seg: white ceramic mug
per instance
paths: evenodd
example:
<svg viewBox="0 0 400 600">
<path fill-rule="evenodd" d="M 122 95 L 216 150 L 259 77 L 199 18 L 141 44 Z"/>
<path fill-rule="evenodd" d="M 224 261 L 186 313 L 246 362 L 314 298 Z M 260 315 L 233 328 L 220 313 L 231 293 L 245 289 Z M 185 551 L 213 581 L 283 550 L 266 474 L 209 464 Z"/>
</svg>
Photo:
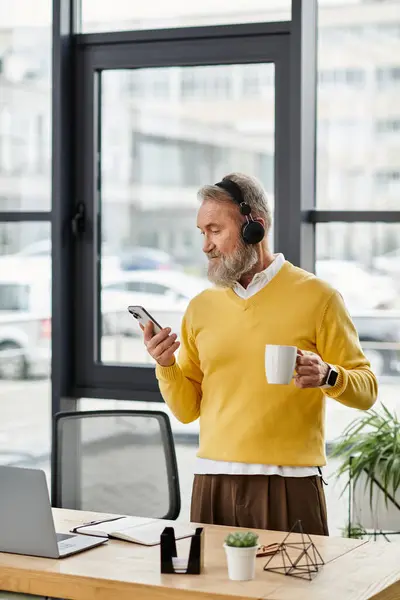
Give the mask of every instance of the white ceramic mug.
<svg viewBox="0 0 400 600">
<path fill-rule="evenodd" d="M 295 346 L 274 345 L 266 345 L 265 352 L 265 365 L 266 377 L 269 384 L 281 384 L 286 385 L 290 383 L 293 377 L 296 363 L 297 349 Z"/>
</svg>

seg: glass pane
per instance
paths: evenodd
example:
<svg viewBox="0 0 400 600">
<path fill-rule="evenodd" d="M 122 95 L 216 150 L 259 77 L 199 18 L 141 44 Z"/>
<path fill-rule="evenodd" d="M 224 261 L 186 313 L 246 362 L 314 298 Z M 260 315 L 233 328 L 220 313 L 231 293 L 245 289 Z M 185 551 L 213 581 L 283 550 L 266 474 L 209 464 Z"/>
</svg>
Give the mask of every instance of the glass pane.
<svg viewBox="0 0 400 600">
<path fill-rule="evenodd" d="M 51 0 L 36 0 L 33 7 L 31 0 L 17 0 L 11 3 L 3 0 L 0 3 L 1 42 L 0 107 L 0 211 L 41 211 L 50 209 L 51 201 L 51 30 L 52 4 Z"/>
<path fill-rule="evenodd" d="M 17 223 L 0 223 L 0 430 L 0 464 L 43 468 L 48 476 L 50 471 L 50 431 L 51 399 L 50 380 L 51 342 L 51 256 L 35 256 L 25 251 L 36 243 L 50 239 L 50 223 Z"/>
<path fill-rule="evenodd" d="M 398 210 L 400 193 L 400 113 L 399 108 L 400 70 L 399 61 L 395 57 L 400 56 L 400 1 L 345 4 L 338 0 L 329 6 L 319 5 L 319 37 L 318 114 L 317 208 L 328 210 Z"/>
<path fill-rule="evenodd" d="M 387 389 L 381 384 L 381 393 L 387 401 L 394 403 L 398 397 L 400 380 L 400 224 L 355 223 L 349 224 L 337 223 L 317 224 L 317 251 L 316 274 L 327 281 L 340 291 L 357 328 L 361 343 L 377 375 L 388 378 L 391 384 Z"/>
<path fill-rule="evenodd" d="M 400 366 L 400 224 L 358 223 L 330 223 L 316 225 L 316 274 L 325 279 L 341 292 L 357 329 L 362 347 L 379 381 L 377 408 L 381 408 L 382 403 L 399 414 Z M 348 491 L 340 495 L 348 482 L 347 476 L 343 476 L 337 481 L 335 473 L 342 462 L 337 459 L 329 459 L 326 471 L 331 483 L 325 489 L 327 500 L 330 535 L 340 535 L 348 520 Z M 342 405 L 338 402 L 327 398 L 326 407 L 326 440 L 329 446 L 342 435 L 345 429 L 359 412 Z"/>
<path fill-rule="evenodd" d="M 201 250 L 202 239 L 196 227 L 197 191 L 203 184 L 216 182 L 231 171 L 240 171 L 258 177 L 268 191 L 273 209 L 274 167 L 274 64 L 214 66 L 102 72 L 101 198 L 102 266 L 102 336 L 101 356 L 102 362 L 148 364 L 150 359 L 145 351 L 139 327 L 127 311 L 127 305 L 142 305 L 164 326 L 171 326 L 178 335 L 182 316 L 190 299 L 209 285 L 205 277 L 205 258 Z M 254 99 L 262 96 L 262 103 Z"/>
<path fill-rule="evenodd" d="M 282 21 L 291 19 L 291 0 L 250 0 L 246 2 L 221 0 L 207 0 L 200 3 L 184 2 L 180 0 L 173 0 L 167 3 L 155 0 L 145 3 L 132 2 L 128 0 L 117 0 L 112 3 L 95 0 L 82 0 L 82 32 L 112 31 L 210 25 L 242 23 L 247 22 Z"/>
</svg>

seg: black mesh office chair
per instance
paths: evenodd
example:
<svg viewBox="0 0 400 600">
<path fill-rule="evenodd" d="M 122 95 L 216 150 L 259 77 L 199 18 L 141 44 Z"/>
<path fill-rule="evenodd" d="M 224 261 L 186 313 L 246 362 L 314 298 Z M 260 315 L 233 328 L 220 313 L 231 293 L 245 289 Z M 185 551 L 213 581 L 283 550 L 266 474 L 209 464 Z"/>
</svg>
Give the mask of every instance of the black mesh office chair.
<svg viewBox="0 0 400 600">
<path fill-rule="evenodd" d="M 52 461 L 52 504 L 56 507 L 157 518 L 176 519 L 180 511 L 180 494 L 178 472 L 173 438 L 168 415 L 162 412 L 134 410 L 65 412 L 55 415 L 53 436 L 54 446 Z"/>
</svg>

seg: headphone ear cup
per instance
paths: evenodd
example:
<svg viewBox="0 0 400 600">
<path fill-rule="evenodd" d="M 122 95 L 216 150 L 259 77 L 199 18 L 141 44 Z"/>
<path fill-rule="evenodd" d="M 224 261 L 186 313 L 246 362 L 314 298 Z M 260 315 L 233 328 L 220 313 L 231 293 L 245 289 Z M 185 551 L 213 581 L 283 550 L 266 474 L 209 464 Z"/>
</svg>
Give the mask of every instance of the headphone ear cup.
<svg viewBox="0 0 400 600">
<path fill-rule="evenodd" d="M 246 244 L 256 244 L 262 241 L 265 235 L 265 230 L 263 225 L 258 221 L 252 221 L 254 220 L 244 223 L 242 230 L 242 238 Z"/>
</svg>

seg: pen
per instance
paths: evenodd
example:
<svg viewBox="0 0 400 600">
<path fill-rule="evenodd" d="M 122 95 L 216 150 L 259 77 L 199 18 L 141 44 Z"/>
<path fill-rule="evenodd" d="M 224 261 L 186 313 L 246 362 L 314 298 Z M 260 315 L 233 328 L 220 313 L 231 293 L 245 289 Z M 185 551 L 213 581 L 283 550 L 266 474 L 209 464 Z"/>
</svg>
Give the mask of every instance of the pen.
<svg viewBox="0 0 400 600">
<path fill-rule="evenodd" d="M 79 525 L 70 530 L 73 533 L 84 527 L 101 524 L 121 519 L 122 517 L 113 517 L 111 518 L 104 519 L 98 520 L 96 520 Z"/>
<path fill-rule="evenodd" d="M 259 557 L 267 556 L 277 554 L 281 549 L 281 544 L 277 543 L 270 543 L 272 544 L 265 545 L 261 545 L 258 551 L 257 552 L 256 556 Z"/>
</svg>

